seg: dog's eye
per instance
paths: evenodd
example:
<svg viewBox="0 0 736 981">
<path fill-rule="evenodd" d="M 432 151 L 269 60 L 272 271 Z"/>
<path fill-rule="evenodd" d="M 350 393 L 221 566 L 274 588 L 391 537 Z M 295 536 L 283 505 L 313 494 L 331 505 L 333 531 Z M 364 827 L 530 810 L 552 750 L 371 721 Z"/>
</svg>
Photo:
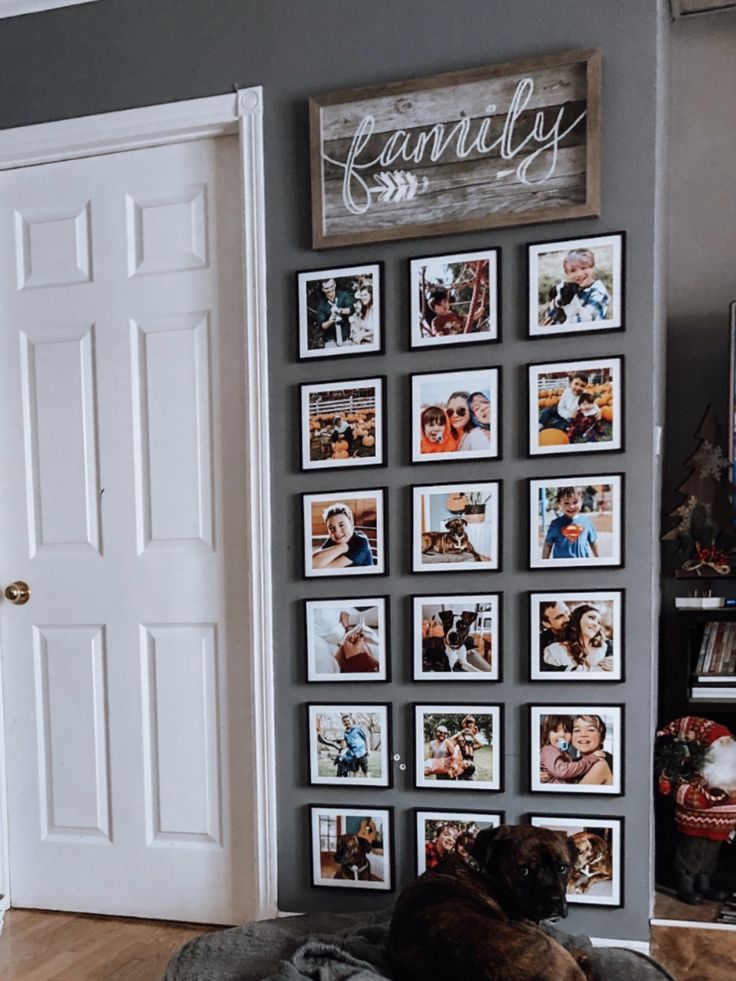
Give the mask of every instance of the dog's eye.
<svg viewBox="0 0 736 981">
<path fill-rule="evenodd" d="M 564 875 L 568 873 L 569 867 L 568 865 L 564 863 L 560 863 L 559 867 L 559 871 L 561 875 Z"/>
<path fill-rule="evenodd" d="M 528 866 L 521 865 L 517 867 L 517 871 L 520 877 L 525 878 L 530 874 L 530 870 Z"/>
</svg>

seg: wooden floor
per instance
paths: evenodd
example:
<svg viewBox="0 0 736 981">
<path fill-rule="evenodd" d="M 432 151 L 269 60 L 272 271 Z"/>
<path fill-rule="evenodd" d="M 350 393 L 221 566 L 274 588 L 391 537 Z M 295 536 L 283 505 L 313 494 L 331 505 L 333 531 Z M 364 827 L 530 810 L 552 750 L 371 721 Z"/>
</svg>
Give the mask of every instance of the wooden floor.
<svg viewBox="0 0 736 981">
<path fill-rule="evenodd" d="M 172 953 L 188 940 L 219 928 L 154 921 L 13 909 L 5 913 L 3 930 L 0 936 L 0 977 L 5 981 L 161 981 L 167 963 Z"/>
</svg>

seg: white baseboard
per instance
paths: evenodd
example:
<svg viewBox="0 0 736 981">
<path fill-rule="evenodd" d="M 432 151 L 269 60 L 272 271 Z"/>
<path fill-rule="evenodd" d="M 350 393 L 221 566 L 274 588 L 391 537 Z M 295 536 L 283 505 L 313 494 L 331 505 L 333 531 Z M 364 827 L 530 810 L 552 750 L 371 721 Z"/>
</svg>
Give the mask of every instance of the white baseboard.
<svg viewBox="0 0 736 981">
<path fill-rule="evenodd" d="M 613 938 L 615 939 L 590 937 L 593 947 L 618 947 L 632 950 L 650 956 L 650 942 Z"/>
<path fill-rule="evenodd" d="M 736 924 L 718 923 L 713 922 L 695 921 L 679 920 L 658 918 L 650 920 L 650 926 L 683 928 L 707 930 L 736 931 Z"/>
</svg>

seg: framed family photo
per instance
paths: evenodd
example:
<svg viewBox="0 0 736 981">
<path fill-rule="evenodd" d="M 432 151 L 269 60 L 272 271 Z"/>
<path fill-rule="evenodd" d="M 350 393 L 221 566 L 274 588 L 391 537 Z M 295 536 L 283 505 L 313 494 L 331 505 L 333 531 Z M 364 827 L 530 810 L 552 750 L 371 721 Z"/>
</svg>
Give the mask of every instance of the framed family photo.
<svg viewBox="0 0 736 981">
<path fill-rule="evenodd" d="M 392 891 L 394 887 L 393 807 L 368 807 L 312 805 L 309 807 L 312 880 L 312 886 L 363 890 Z"/>
<path fill-rule="evenodd" d="M 529 706 L 531 759 L 530 788 L 532 792 L 617 795 L 623 793 L 623 709 L 621 705 L 558 704 L 552 705 L 533 705 Z"/>
<path fill-rule="evenodd" d="M 409 259 L 411 330 L 411 348 L 441 347 L 478 342 L 495 342 L 501 340 L 499 319 L 500 297 L 500 270 L 501 252 L 496 248 Z"/>
<path fill-rule="evenodd" d="M 551 568 L 618 567 L 623 565 L 623 493 L 624 475 L 619 473 L 600 475 L 579 475 L 529 480 L 529 568 Z"/>
<path fill-rule="evenodd" d="M 368 703 L 308 704 L 309 785 L 343 785 L 354 789 L 362 787 L 387 787 L 391 785 L 389 714 L 388 704 Z"/>
<path fill-rule="evenodd" d="M 385 549 L 385 488 L 363 490 L 352 490 L 306 494 L 302 494 L 303 522 L 304 574 L 306 578 L 386 574 L 387 568 Z"/>
<path fill-rule="evenodd" d="M 359 379 L 300 385 L 301 429 L 301 470 L 347 469 L 358 467 L 384 465 L 385 430 L 384 403 L 386 379 L 382 376 Z"/>
<path fill-rule="evenodd" d="M 308 682 L 359 682 L 363 681 L 380 682 L 389 680 L 389 657 L 388 648 L 389 626 L 389 608 L 387 596 L 338 599 L 308 599 L 303 601 L 305 627 Z"/>
<path fill-rule="evenodd" d="M 500 454 L 499 436 L 500 368 L 483 368 L 412 375 L 412 462 L 439 462 L 447 460 L 486 459 L 497 458 Z"/>
<path fill-rule="evenodd" d="M 297 272 L 298 346 L 298 360 L 376 353 L 382 352 L 384 342 L 382 280 L 383 264 L 379 262 L 362 265 Z"/>
<path fill-rule="evenodd" d="M 623 357 L 588 359 L 589 360 L 533 364 L 528 365 L 528 390 L 529 456 L 616 451 L 623 449 Z"/>
<path fill-rule="evenodd" d="M 500 681 L 501 621 L 501 593 L 450 594 L 413 597 L 413 681 Z"/>
<path fill-rule="evenodd" d="M 530 653 L 530 680 L 561 682 L 573 681 L 616 682 L 624 680 L 623 590 L 588 589 L 584 590 L 560 590 L 529 593 Z"/>
<path fill-rule="evenodd" d="M 424 872 L 437 866 L 452 854 L 468 855 L 479 832 L 486 829 L 497 827 L 505 821 L 504 811 L 491 812 L 487 811 L 478 812 L 447 809 L 424 810 L 416 808 L 415 812 L 416 864 L 416 874 L 420 875 Z"/>
<path fill-rule="evenodd" d="M 542 337 L 566 334 L 579 334 L 624 329 L 624 232 L 610 234 L 529 244 L 527 248 L 529 297 L 529 337 Z"/>
<path fill-rule="evenodd" d="M 415 712 L 416 787 L 433 789 L 502 790 L 502 768 L 503 758 L 502 721 L 503 705 L 483 705 L 463 703 L 459 704 L 416 704 Z"/>
<path fill-rule="evenodd" d="M 619 908 L 623 906 L 623 818 L 602 818 L 583 815 L 551 815 L 529 814 L 528 819 L 532 826 L 565 833 L 575 848 L 576 857 L 568 886 L 566 897 L 569 903 L 575 904 Z"/>
<path fill-rule="evenodd" d="M 501 568 L 500 518 L 501 481 L 453 483 L 413 485 L 413 572 L 495 571 Z"/>
</svg>

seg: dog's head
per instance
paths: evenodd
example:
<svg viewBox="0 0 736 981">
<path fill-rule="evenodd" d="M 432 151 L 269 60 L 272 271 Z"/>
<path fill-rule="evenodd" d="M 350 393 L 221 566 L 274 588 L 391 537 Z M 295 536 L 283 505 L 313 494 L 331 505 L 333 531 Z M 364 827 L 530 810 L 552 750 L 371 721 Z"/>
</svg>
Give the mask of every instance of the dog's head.
<svg viewBox="0 0 736 981">
<path fill-rule="evenodd" d="M 476 619 L 476 613 L 469 611 L 465 611 L 458 615 L 449 609 L 437 613 L 443 627 L 445 644 L 452 649 L 458 649 L 463 646 L 469 634 L 469 629 Z"/>
<path fill-rule="evenodd" d="M 357 835 L 348 834 L 338 835 L 334 856 L 335 862 L 340 865 L 347 866 L 361 866 L 365 864 L 367 858 L 367 854 L 371 851 L 371 844 L 364 838 Z"/>
<path fill-rule="evenodd" d="M 576 283 L 569 281 L 564 281 L 555 284 L 550 288 L 549 295 L 549 299 L 556 307 L 563 307 L 570 304 L 579 291 L 579 287 Z"/>
<path fill-rule="evenodd" d="M 445 523 L 446 531 L 454 536 L 461 537 L 465 537 L 465 530 L 467 522 L 464 518 L 458 517 L 448 519 Z"/>
<path fill-rule="evenodd" d="M 575 849 L 565 833 L 536 827 L 503 825 L 497 828 L 485 829 L 478 834 L 472 853 L 486 882 L 489 893 L 496 898 L 512 919 L 529 919 L 536 922 L 552 917 L 563 917 L 567 915 L 567 886 L 576 855 Z"/>
</svg>

